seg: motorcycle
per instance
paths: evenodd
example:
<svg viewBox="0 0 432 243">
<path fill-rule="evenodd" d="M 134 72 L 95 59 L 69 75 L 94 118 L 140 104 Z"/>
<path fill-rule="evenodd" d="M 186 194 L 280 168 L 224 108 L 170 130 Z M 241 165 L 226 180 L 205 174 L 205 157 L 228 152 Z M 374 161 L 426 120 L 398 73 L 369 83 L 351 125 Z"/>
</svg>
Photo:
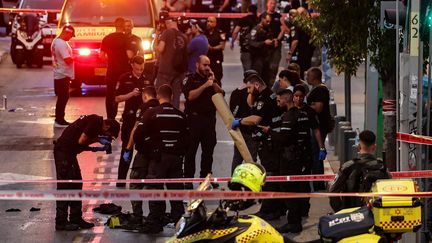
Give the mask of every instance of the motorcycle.
<svg viewBox="0 0 432 243">
<path fill-rule="evenodd" d="M 366 206 L 341 210 L 332 215 L 322 216 L 319 221 L 319 233 L 323 242 L 343 242 L 348 243 L 353 242 L 395 242 L 401 239 L 403 234 L 407 232 L 415 232 L 419 230 L 422 224 L 421 213 L 422 203 L 420 198 L 412 197 L 395 197 L 381 196 L 379 197 L 371 197 L 366 200 Z M 373 184 L 371 192 L 376 193 L 403 193 L 410 194 L 419 190 L 415 181 L 411 179 L 385 179 L 383 180 L 378 180 Z"/>
<path fill-rule="evenodd" d="M 44 48 L 42 41 L 42 31 L 40 25 L 40 20 L 38 15 L 32 14 L 17 15 L 19 26 L 16 30 L 16 32 L 13 32 L 11 36 L 11 48 L 10 52 L 12 60 L 16 65 L 17 68 L 21 68 L 23 64 L 27 64 L 28 66 L 35 65 L 39 68 L 42 68 L 43 64 Z"/>
<path fill-rule="evenodd" d="M 284 242 L 284 238 L 280 233 L 264 220 L 254 215 L 239 215 L 239 211 L 252 205 L 250 201 L 235 200 L 221 200 L 217 209 L 208 215 L 206 206 L 202 199 L 197 199 L 189 202 L 186 212 L 176 225 L 176 232 L 174 236 L 167 241 L 167 243 L 179 243 L 208 241 L 213 242 Z M 197 190 L 202 191 L 211 189 L 210 176 L 207 176 L 204 182 L 201 183 Z M 234 215 L 229 216 L 229 212 L 233 212 Z"/>
</svg>

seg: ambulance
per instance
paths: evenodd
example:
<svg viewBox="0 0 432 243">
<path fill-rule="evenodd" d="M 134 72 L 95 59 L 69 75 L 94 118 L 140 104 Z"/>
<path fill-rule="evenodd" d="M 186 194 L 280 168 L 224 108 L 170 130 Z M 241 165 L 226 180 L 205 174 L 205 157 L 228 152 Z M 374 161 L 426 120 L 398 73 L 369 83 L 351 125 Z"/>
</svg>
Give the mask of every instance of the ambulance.
<svg viewBox="0 0 432 243">
<path fill-rule="evenodd" d="M 114 21 L 117 17 L 121 17 L 132 20 L 134 24 L 133 33 L 141 38 L 146 62 L 145 71 L 146 76 L 151 79 L 154 75 L 155 54 L 153 48 L 153 43 L 157 17 L 156 6 L 154 0 L 83 0 L 66 0 L 63 6 L 59 22 L 59 31 L 64 25 L 69 24 L 75 28 L 75 36 L 69 41 L 74 53 L 75 77 L 71 84 L 73 88 L 80 89 L 82 84 L 91 85 L 105 85 L 105 78 L 107 69 L 107 65 L 99 59 L 100 46 L 103 38 L 110 33 L 115 32 Z"/>
</svg>

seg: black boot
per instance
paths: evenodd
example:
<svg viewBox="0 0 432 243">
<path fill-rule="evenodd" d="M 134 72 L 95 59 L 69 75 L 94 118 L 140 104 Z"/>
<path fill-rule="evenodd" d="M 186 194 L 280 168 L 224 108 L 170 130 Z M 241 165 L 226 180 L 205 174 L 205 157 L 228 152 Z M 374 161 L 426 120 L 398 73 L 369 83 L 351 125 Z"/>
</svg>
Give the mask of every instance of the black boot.
<svg viewBox="0 0 432 243">
<path fill-rule="evenodd" d="M 84 229 L 89 229 L 95 226 L 93 223 L 88 222 L 81 218 L 77 219 L 74 219 L 70 221 L 72 223 L 79 226 L 79 228 Z"/>
<path fill-rule="evenodd" d="M 276 229 L 281 233 L 298 233 L 302 231 L 302 225 L 300 224 L 291 224 L 287 223 Z"/>
<path fill-rule="evenodd" d="M 79 230 L 79 226 L 66 221 L 67 222 L 61 223 L 56 223 L 55 225 L 55 229 L 59 231 L 74 231 Z"/>
</svg>

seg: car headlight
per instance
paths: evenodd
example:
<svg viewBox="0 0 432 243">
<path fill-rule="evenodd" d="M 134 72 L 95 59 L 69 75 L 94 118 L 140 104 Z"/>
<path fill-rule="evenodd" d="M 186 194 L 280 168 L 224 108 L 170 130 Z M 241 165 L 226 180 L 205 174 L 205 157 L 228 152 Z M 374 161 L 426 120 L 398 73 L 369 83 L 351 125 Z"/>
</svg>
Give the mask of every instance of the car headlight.
<svg viewBox="0 0 432 243">
<path fill-rule="evenodd" d="M 185 217 L 181 217 L 179 221 L 177 222 L 176 227 L 176 236 L 178 236 L 182 233 L 185 228 L 186 224 L 186 220 Z"/>
<path fill-rule="evenodd" d="M 151 41 L 147 40 L 143 40 L 141 44 L 144 51 L 148 51 L 151 50 Z"/>
</svg>

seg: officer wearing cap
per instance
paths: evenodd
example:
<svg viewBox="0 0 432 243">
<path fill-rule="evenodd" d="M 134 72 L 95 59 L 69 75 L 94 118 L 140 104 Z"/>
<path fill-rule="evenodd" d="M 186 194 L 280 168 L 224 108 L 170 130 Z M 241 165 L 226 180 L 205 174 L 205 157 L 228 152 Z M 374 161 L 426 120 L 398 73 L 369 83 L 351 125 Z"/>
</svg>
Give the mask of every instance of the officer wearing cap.
<svg viewBox="0 0 432 243">
<path fill-rule="evenodd" d="M 280 174 L 287 175 L 293 175 L 310 174 L 311 167 L 313 158 L 312 157 L 311 132 L 316 140 L 322 145 L 318 119 L 313 109 L 303 103 L 306 92 L 305 88 L 301 84 L 297 84 L 292 93 L 288 90 L 284 90 L 278 94 L 278 102 L 287 110 L 282 119 L 282 126 L 280 130 L 280 136 L 274 136 L 275 141 L 283 146 L 280 164 Z M 297 233 L 302 231 L 301 217 L 308 215 L 310 205 L 308 197 L 298 199 L 289 199 L 285 200 L 288 208 L 288 213 L 287 217 L 288 223 L 281 226 L 278 230 L 282 233 Z M 282 191 L 287 192 L 310 192 L 309 182 L 286 182 L 281 184 Z"/>
<path fill-rule="evenodd" d="M 55 142 L 54 151 L 54 157 L 56 169 L 56 175 L 58 180 L 82 180 L 81 170 L 76 156 L 83 151 L 105 151 L 110 154 L 111 146 L 111 140 L 119 135 L 120 126 L 118 122 L 113 119 L 108 119 L 104 120 L 102 116 L 94 115 L 95 114 L 82 116 L 66 128 L 61 135 Z M 56 201 L 56 211 L 55 226 L 56 230 L 70 230 L 86 229 L 94 227 L 93 223 L 86 222 L 82 217 L 82 201 Z M 57 183 L 57 190 L 82 190 L 82 183 Z M 96 142 L 101 143 L 105 147 L 89 147 L 89 145 Z"/>
<path fill-rule="evenodd" d="M 217 21 L 215 17 L 208 17 L 207 22 L 207 30 L 205 34 L 207 38 L 209 43 L 209 47 L 207 55 L 211 62 L 211 68 L 215 75 L 216 80 L 217 80 L 221 83 L 223 75 L 223 70 L 222 65 L 224 57 L 223 52 L 225 47 L 226 39 L 226 34 L 221 30 L 217 26 Z"/>
<path fill-rule="evenodd" d="M 55 118 L 55 126 L 62 127 L 70 125 L 65 119 L 65 108 L 69 98 L 69 87 L 70 81 L 74 79 L 74 70 L 73 53 L 71 48 L 68 42 L 71 38 L 75 36 L 75 31 L 73 27 L 69 25 L 64 26 L 60 35 L 54 39 L 51 48 L 52 57 L 53 63 L 54 83 L 55 93 L 57 96 Z"/>
<path fill-rule="evenodd" d="M 188 143 L 188 129 L 185 115 L 171 104 L 173 92 L 169 85 L 163 85 L 157 90 L 157 95 L 160 105 L 146 111 L 143 116 L 142 123 L 136 130 L 135 137 L 144 137 L 148 142 L 148 148 L 150 158 L 147 178 L 152 179 L 175 178 L 179 178 L 183 177 L 183 157 L 186 151 Z M 158 233 L 162 231 L 164 224 L 163 220 L 166 208 L 165 201 L 151 201 L 149 204 L 149 214 L 140 232 L 145 233 Z M 176 222 L 180 219 L 184 212 L 182 201 L 177 201 L 171 200 L 171 218 Z M 183 184 L 175 183 L 165 183 L 166 189 L 175 189 L 180 190 L 184 188 Z M 159 183 L 146 185 L 148 189 L 163 189 L 164 184 Z"/>
<path fill-rule="evenodd" d="M 274 148 L 271 137 L 266 134 L 261 127 L 272 127 L 274 126 L 273 122 L 279 119 L 281 112 L 277 105 L 275 98 L 272 98 L 272 92 L 268 86 L 264 82 L 257 73 L 252 71 L 250 75 L 245 78 L 249 96 L 247 101 L 252 103 L 251 115 L 244 118 L 235 118 L 231 126 L 232 130 L 240 126 L 249 126 L 253 128 L 252 138 L 259 142 L 258 156 L 259 156 L 261 163 L 266 170 L 268 175 L 278 175 L 279 169 L 279 157 L 277 152 Z M 259 214 L 261 217 L 269 219 L 271 217 L 279 217 L 279 212 L 275 212 L 275 201 L 269 200 L 264 200 L 261 207 Z M 264 188 L 265 191 L 278 191 L 279 187 L 276 185 L 268 182 Z"/>
<path fill-rule="evenodd" d="M 193 19 L 192 18 L 189 22 L 191 27 L 191 30 L 192 38 L 188 45 L 188 57 L 189 55 L 188 64 L 188 68 L 187 73 L 195 73 L 196 69 L 196 64 L 200 56 L 205 55 L 207 55 L 209 48 L 209 43 L 207 37 L 204 35 L 205 25 L 202 21 Z"/>
<path fill-rule="evenodd" d="M 208 173 L 212 173 L 213 155 L 214 148 L 216 145 L 216 133 L 215 129 L 216 121 L 216 109 L 211 98 L 215 93 L 224 93 L 218 80 L 215 80 L 214 75 L 210 68 L 210 59 L 206 56 L 200 56 L 196 66 L 196 72 L 187 76 L 183 82 L 183 92 L 186 99 L 185 106 L 185 113 L 187 117 L 189 127 L 191 132 L 190 145 L 185 157 L 185 178 L 193 178 L 195 175 L 195 159 L 198 147 L 201 143 L 202 154 L 201 157 L 201 165 L 200 178 L 206 177 Z M 186 185 L 191 188 L 191 183 Z"/>
<path fill-rule="evenodd" d="M 118 87 L 116 91 L 115 102 L 119 103 L 121 102 L 125 102 L 124 110 L 122 116 L 123 121 L 121 130 L 122 148 L 118 171 L 118 179 L 126 179 L 127 174 L 131 160 L 130 156 L 124 156 L 124 153 L 128 151 L 126 148 L 129 141 L 131 131 L 136 121 L 136 113 L 142 102 L 141 93 L 144 88 L 148 86 L 152 86 L 152 84 L 144 75 L 144 58 L 141 56 L 136 56 L 131 59 L 132 72 L 127 72 L 120 76 Z M 125 183 L 117 183 L 117 187 L 125 187 Z"/>
</svg>

